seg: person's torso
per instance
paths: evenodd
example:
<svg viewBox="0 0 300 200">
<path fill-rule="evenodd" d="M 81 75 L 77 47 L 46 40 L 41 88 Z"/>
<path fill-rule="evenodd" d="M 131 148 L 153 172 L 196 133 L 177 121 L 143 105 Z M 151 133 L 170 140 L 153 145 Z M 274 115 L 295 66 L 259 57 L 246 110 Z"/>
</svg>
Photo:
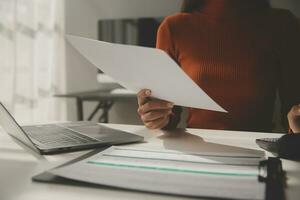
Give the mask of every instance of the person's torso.
<svg viewBox="0 0 300 200">
<path fill-rule="evenodd" d="M 244 16 L 239 19 L 227 18 L 222 19 L 218 18 L 210 18 L 205 15 L 200 13 L 188 14 L 183 14 L 178 17 L 176 24 L 171 24 L 172 32 L 177 61 L 185 72 L 211 97 L 225 109 L 229 112 L 227 113 L 221 113 L 197 109 L 191 109 L 188 123 L 189 127 L 198 128 L 265 131 L 271 129 L 271 122 L 272 118 L 274 101 L 278 85 L 277 84 L 280 72 L 279 63 L 273 46 L 276 42 L 276 37 L 274 37 L 274 25 L 272 21 L 272 12 L 264 14 L 263 13 L 251 16 Z"/>
</svg>

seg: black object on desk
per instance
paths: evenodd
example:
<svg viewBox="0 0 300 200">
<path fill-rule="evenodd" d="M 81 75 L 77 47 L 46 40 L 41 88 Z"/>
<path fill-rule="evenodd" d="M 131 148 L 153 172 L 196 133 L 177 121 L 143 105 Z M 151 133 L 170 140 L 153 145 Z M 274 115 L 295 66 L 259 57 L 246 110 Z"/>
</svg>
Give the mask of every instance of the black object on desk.
<svg viewBox="0 0 300 200">
<path fill-rule="evenodd" d="M 280 138 L 267 138 L 257 139 L 256 142 L 260 147 L 268 151 L 273 153 L 277 156 L 281 158 L 289 159 L 294 160 L 299 160 L 300 158 L 300 134 L 289 134 L 285 135 Z"/>
<path fill-rule="evenodd" d="M 87 119 L 88 121 L 92 120 L 97 113 L 99 111 L 103 111 L 102 112 L 98 120 L 101 123 L 108 123 L 109 121 L 109 111 L 112 107 L 116 101 L 132 101 L 137 99 L 136 95 L 134 94 L 120 93 L 112 93 L 113 90 L 116 89 L 120 88 L 120 86 L 115 84 L 113 85 L 108 87 L 104 87 L 97 90 L 88 91 L 82 92 L 78 92 L 67 94 L 55 95 L 55 97 L 68 98 L 74 98 L 76 99 L 77 111 L 77 115 L 78 121 L 84 121 L 83 107 L 83 103 L 86 102 L 98 102 L 98 104 L 94 109 Z"/>
<path fill-rule="evenodd" d="M 280 159 L 271 157 L 267 160 L 261 161 L 259 166 L 259 170 L 260 174 L 258 178 L 259 182 L 264 182 L 266 185 L 265 199 L 268 200 L 284 200 L 285 198 L 285 194 L 284 190 L 285 186 L 285 173 L 282 168 L 282 164 Z"/>
</svg>

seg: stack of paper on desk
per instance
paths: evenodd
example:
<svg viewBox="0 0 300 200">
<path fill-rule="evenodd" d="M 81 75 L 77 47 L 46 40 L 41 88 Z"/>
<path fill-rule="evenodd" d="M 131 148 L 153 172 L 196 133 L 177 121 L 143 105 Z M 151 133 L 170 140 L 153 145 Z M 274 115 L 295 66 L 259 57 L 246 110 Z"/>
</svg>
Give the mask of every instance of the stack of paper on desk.
<svg viewBox="0 0 300 200">
<path fill-rule="evenodd" d="M 68 41 L 84 56 L 93 64 L 106 74 L 110 76 L 126 88 L 138 93 L 142 89 L 151 89 L 152 91 L 153 97 L 169 101 L 181 106 L 224 112 L 227 112 L 209 97 L 204 91 L 183 72 L 176 62 L 171 59 L 166 53 L 158 49 L 133 46 L 108 43 L 74 36 L 67 36 Z"/>
<path fill-rule="evenodd" d="M 171 194 L 201 197 L 211 197 L 235 199 L 251 199 L 260 200 L 264 199 L 264 195 L 265 185 L 258 182 L 258 165 L 262 157 L 249 154 L 244 156 L 228 155 L 216 155 L 189 153 L 184 153 L 176 151 L 160 151 L 134 148 L 112 147 L 107 150 L 75 163 L 52 170 L 49 172 L 55 175 L 74 180 L 128 189 Z"/>
</svg>

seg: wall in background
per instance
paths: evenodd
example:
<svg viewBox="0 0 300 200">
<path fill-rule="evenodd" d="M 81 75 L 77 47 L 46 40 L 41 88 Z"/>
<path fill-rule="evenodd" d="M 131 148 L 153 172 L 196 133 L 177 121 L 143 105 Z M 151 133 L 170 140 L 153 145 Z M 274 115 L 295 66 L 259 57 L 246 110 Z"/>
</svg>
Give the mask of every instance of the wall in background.
<svg viewBox="0 0 300 200">
<path fill-rule="evenodd" d="M 300 1 L 298 0 L 271 0 L 271 3 L 274 8 L 282 8 L 287 9 L 293 12 L 293 14 L 300 18 Z M 281 113 L 280 106 L 281 108 L 279 96 L 277 94 L 277 100 L 276 98 L 274 113 L 273 118 L 273 122 L 275 126 L 274 128 L 274 132 L 283 132 L 287 131 L 283 128 L 281 121 Z"/>
<path fill-rule="evenodd" d="M 300 1 L 298 0 L 271 0 L 272 5 L 273 7 L 282 8 L 288 9 L 292 11 L 296 16 L 300 18 Z"/>
</svg>

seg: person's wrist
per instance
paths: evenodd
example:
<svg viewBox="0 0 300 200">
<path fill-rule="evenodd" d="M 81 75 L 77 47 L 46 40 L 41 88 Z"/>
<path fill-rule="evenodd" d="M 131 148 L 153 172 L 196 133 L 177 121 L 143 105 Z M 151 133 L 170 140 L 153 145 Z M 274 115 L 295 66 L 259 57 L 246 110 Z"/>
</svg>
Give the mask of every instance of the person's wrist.
<svg viewBox="0 0 300 200">
<path fill-rule="evenodd" d="M 165 130 L 175 129 L 177 127 L 174 127 L 174 122 L 173 118 L 174 120 L 174 115 L 172 114 L 170 115 L 169 115 L 167 124 L 162 128 L 160 129 Z"/>
</svg>

